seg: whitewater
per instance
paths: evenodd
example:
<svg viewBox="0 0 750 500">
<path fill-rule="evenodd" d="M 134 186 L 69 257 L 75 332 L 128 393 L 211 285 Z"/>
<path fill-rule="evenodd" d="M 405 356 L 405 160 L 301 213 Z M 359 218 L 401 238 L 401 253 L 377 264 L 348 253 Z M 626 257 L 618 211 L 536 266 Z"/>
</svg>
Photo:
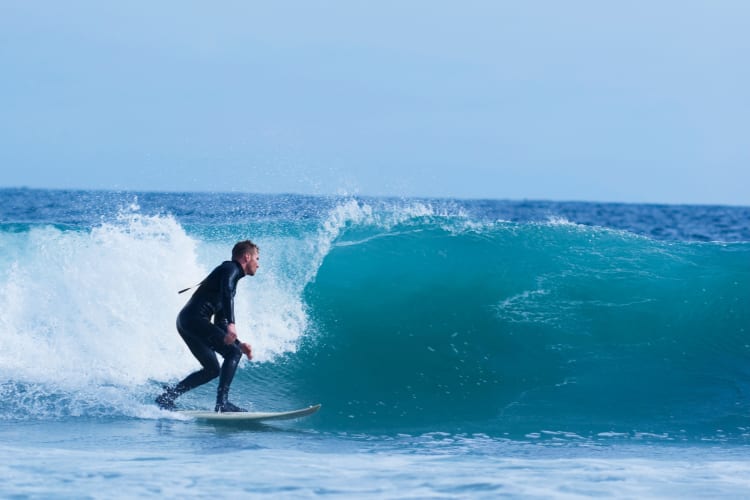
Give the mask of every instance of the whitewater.
<svg viewBox="0 0 750 500">
<path fill-rule="evenodd" d="M 568 202 L 330 197 L 228 193 L 149 193 L 0 189 L 0 419 L 1 497 L 263 496 L 293 498 L 336 496 L 348 498 L 647 497 L 741 497 L 750 492 L 750 337 L 750 208 Z M 322 411 L 304 420 L 254 427 L 206 425 L 158 409 L 153 401 L 163 384 L 177 381 L 198 366 L 175 331 L 175 317 L 188 298 L 176 292 L 197 283 L 228 255 L 233 243 L 249 237 L 261 247 L 261 266 L 256 276 L 240 280 L 235 301 L 238 333 L 253 345 L 254 361 L 243 360 L 232 388 L 232 400 L 255 411 L 282 411 L 322 402 Z M 206 409 L 212 405 L 215 381 L 180 398 L 183 409 Z"/>
</svg>

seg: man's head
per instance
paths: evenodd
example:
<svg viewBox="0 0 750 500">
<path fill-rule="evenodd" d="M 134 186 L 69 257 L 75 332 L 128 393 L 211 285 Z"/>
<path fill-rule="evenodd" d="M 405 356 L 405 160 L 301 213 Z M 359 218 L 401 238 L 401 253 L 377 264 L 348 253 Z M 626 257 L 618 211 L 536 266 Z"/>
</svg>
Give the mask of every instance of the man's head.
<svg viewBox="0 0 750 500">
<path fill-rule="evenodd" d="M 232 259 L 240 264 L 246 275 L 254 276 L 259 266 L 259 247 L 250 240 L 244 240 L 235 244 L 232 250 Z"/>
</svg>

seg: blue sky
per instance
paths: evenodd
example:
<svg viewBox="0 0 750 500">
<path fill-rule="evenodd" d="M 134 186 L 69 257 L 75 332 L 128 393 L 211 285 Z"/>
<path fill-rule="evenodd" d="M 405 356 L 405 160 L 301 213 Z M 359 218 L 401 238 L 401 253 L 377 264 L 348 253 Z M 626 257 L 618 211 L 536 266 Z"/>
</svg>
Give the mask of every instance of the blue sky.
<svg viewBox="0 0 750 500">
<path fill-rule="evenodd" d="M 498 1 L 142 2 L 20 2 L 0 1 L 0 186 L 135 190 L 280 192 L 479 198 L 750 204 L 750 1 Z"/>
</svg>

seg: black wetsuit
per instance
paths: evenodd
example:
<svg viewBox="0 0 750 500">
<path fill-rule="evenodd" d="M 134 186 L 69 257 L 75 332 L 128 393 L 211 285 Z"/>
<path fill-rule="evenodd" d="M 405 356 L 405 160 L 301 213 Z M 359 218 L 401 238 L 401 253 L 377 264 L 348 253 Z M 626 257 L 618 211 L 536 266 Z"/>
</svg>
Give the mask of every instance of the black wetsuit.
<svg viewBox="0 0 750 500">
<path fill-rule="evenodd" d="M 156 401 L 163 407 L 172 409 L 175 398 L 181 394 L 206 383 L 220 375 L 217 397 L 217 411 L 221 411 L 222 406 L 226 404 L 229 388 L 242 355 L 239 341 L 226 345 L 224 341 L 228 325 L 235 322 L 234 311 L 234 299 L 237 283 L 245 274 L 239 263 L 233 260 L 224 262 L 215 268 L 202 282 L 177 317 L 177 330 L 192 353 L 202 365 L 202 369 L 190 374 L 173 388 L 169 388 Z M 224 360 L 220 367 L 215 353 L 221 354 Z"/>
</svg>

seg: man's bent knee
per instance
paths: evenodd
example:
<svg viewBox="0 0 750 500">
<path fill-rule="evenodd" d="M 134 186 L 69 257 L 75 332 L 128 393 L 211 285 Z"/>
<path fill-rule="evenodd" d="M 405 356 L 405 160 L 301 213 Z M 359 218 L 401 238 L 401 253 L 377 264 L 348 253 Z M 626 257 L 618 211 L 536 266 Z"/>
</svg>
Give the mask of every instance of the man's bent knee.
<svg viewBox="0 0 750 500">
<path fill-rule="evenodd" d="M 206 373 L 206 377 L 210 377 L 210 380 L 217 378 L 220 374 L 220 367 L 217 362 L 216 366 L 215 364 L 209 367 L 204 367 L 204 372 Z"/>
</svg>

